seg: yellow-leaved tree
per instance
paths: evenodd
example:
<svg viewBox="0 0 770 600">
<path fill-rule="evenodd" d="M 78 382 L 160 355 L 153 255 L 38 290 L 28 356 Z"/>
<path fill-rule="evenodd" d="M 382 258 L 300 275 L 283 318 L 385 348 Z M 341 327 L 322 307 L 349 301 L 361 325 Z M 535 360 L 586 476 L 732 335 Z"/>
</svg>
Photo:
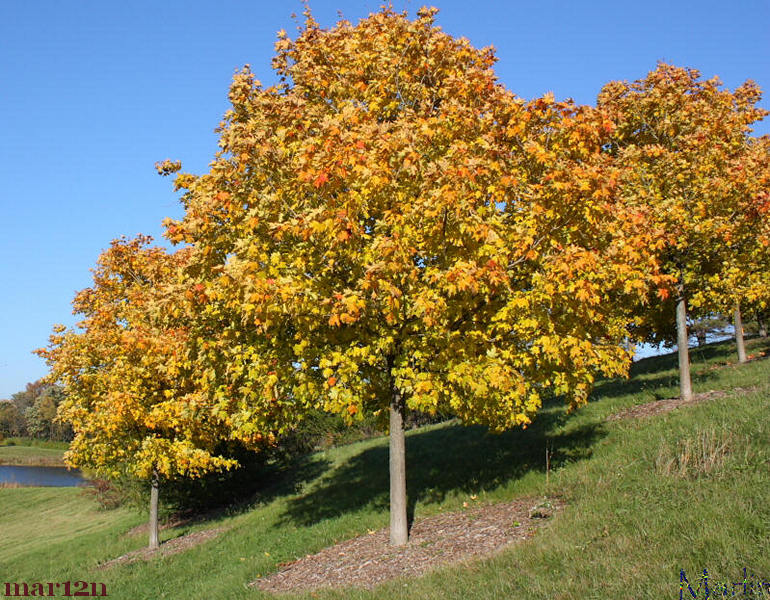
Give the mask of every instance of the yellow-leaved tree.
<svg viewBox="0 0 770 600">
<path fill-rule="evenodd" d="M 273 63 L 280 83 L 264 88 L 247 67 L 235 75 L 229 95 L 232 106 L 219 127 L 221 148 L 206 175 L 177 174 L 175 187 L 184 191 L 185 218 L 167 223 L 167 237 L 195 248 L 195 271 L 204 283 L 209 319 L 220 324 L 221 336 L 210 326 L 208 344 L 219 352 L 217 396 L 223 411 L 231 413 L 235 434 L 264 430 L 273 418 L 319 407 L 355 420 L 368 411 L 390 416 L 391 544 L 407 542 L 404 417 L 407 410 L 444 411 L 498 431 L 531 423 L 545 394 L 562 395 L 573 408 L 585 401 L 597 373 L 624 374 L 631 360 L 623 347 L 629 307 L 645 294 L 658 268 L 646 249 L 654 243 L 644 206 L 628 211 L 616 199 L 617 170 L 611 157 L 599 152 L 613 126 L 600 112 L 546 96 L 528 103 L 509 92 L 495 79 L 493 49 L 474 49 L 466 39 L 454 39 L 434 24 L 436 9 L 421 9 L 414 20 L 385 8 L 354 25 L 345 21 L 323 30 L 309 12 L 296 40 L 280 32 Z M 179 164 L 160 165 L 165 173 L 177 172 Z"/>
<path fill-rule="evenodd" d="M 598 98 L 598 107 L 608 113 L 616 125 L 611 142 L 605 148 L 623 167 L 620 191 L 625 203 L 648 209 L 653 228 L 662 232 L 661 241 L 653 247 L 663 271 L 674 280 L 670 293 L 675 302 L 675 316 L 666 310 L 666 303 L 642 312 L 641 319 L 646 330 L 666 332 L 676 322 L 680 377 L 680 395 L 684 400 L 692 397 L 688 347 L 687 307 L 698 309 L 709 302 L 704 293 L 710 277 L 722 271 L 724 234 L 741 210 L 738 195 L 732 192 L 731 167 L 744 151 L 751 124 L 767 114 L 756 106 L 760 98 L 759 88 L 750 80 L 733 91 L 723 88 L 718 78 L 703 80 L 697 70 L 661 63 L 644 78 L 633 82 L 611 82 L 604 86 Z"/>
<path fill-rule="evenodd" d="M 735 335 L 739 362 L 746 362 L 747 358 L 743 336 L 742 313 L 753 313 L 758 316 L 761 324 L 761 316 L 770 306 L 770 137 L 764 136 L 759 138 L 749 138 L 743 151 L 726 170 L 722 193 L 732 197 L 733 210 L 719 232 L 719 269 L 708 278 L 704 287 L 696 291 L 696 303 L 724 314 L 734 313 Z"/>
<path fill-rule="evenodd" d="M 184 307 L 182 288 L 188 279 L 182 276 L 190 256 L 190 249 L 183 249 L 171 254 L 161 248 L 148 246 L 151 238 L 140 236 L 132 240 L 117 239 L 101 255 L 93 272 L 93 285 L 77 294 L 73 302 L 74 313 L 83 317 L 74 329 L 55 327 L 49 346 L 37 351 L 52 368 L 47 380 L 62 384 L 68 393 L 59 408 L 58 419 L 72 425 L 75 436 L 64 459 L 71 466 L 85 468 L 107 478 L 127 476 L 149 482 L 151 486 L 150 515 L 150 548 L 158 548 L 158 497 L 160 480 L 181 476 L 194 478 L 211 471 L 231 468 L 238 463 L 214 452 L 220 441 L 228 438 L 229 424 L 224 414 L 217 416 L 202 389 L 189 333 L 189 326 L 170 323 L 168 318 Z"/>
</svg>

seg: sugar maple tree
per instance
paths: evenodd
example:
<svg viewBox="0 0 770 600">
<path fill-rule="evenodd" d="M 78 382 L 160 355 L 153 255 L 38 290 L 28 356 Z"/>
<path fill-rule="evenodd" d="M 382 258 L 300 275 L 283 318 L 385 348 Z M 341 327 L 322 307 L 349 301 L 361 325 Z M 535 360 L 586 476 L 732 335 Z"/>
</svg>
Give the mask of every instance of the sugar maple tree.
<svg viewBox="0 0 770 600">
<path fill-rule="evenodd" d="M 760 314 L 770 306 L 770 137 L 747 139 L 744 151 L 733 162 L 726 174 L 723 193 L 732 195 L 734 209 L 728 220 L 721 229 L 718 247 L 720 254 L 720 269 L 708 279 L 703 290 L 698 290 L 698 303 L 725 314 L 733 313 L 739 361 L 744 363 L 747 359 L 743 337 L 742 312 L 749 311 Z"/>
<path fill-rule="evenodd" d="M 627 204 L 649 207 L 653 226 L 663 232 L 662 242 L 655 249 L 664 272 L 676 280 L 672 290 L 676 306 L 676 319 L 680 374 L 680 395 L 687 400 L 692 396 L 689 368 L 687 321 L 687 304 L 695 308 L 705 300 L 693 293 L 706 287 L 708 278 L 721 270 L 721 237 L 741 209 L 736 195 L 730 192 L 730 167 L 743 151 L 751 124 L 764 116 L 765 112 L 755 106 L 761 96 L 758 87 L 750 80 L 733 91 L 725 89 L 717 78 L 702 80 L 697 70 L 662 63 L 644 78 L 631 83 L 615 81 L 604 86 L 598 98 L 598 107 L 609 114 L 616 125 L 611 142 L 604 148 L 624 166 L 621 189 Z M 647 323 L 647 329 L 665 330 L 667 323 Z M 667 314 L 658 309 L 645 313 L 648 319 Z"/>
<path fill-rule="evenodd" d="M 528 103 L 517 98 L 495 80 L 493 49 L 479 50 L 442 32 L 434 23 L 435 9 L 421 9 L 415 21 L 385 8 L 354 25 L 344 21 L 325 31 L 309 14 L 295 41 L 280 31 L 273 63 L 280 83 L 264 88 L 247 67 L 235 75 L 229 94 L 232 105 L 220 127 L 220 149 L 209 172 L 201 176 L 178 173 L 175 186 L 183 191 L 184 219 L 167 223 L 168 238 L 195 247 L 195 271 L 203 281 L 207 317 L 221 329 L 210 327 L 207 343 L 221 358 L 216 391 L 222 412 L 232 412 L 234 436 L 262 430 L 272 418 L 316 406 L 354 420 L 369 411 L 390 416 L 391 544 L 407 542 L 404 418 L 407 409 L 452 412 L 468 423 L 482 423 L 497 431 L 531 423 L 545 394 L 562 395 L 572 408 L 585 401 L 596 373 L 625 374 L 630 360 L 622 345 L 629 306 L 645 293 L 656 274 L 656 263 L 644 250 L 656 241 L 648 232 L 645 207 L 625 211 L 615 195 L 618 172 L 611 158 L 599 152 L 613 126 L 599 111 L 546 97 Z M 167 161 L 158 168 L 166 174 L 178 171 L 181 165 Z"/>
<path fill-rule="evenodd" d="M 37 352 L 51 365 L 49 380 L 65 385 L 67 394 L 59 409 L 59 419 L 73 425 L 74 438 L 64 458 L 70 466 L 86 468 L 109 478 L 128 476 L 151 482 L 150 547 L 157 547 L 157 509 L 159 480 L 182 476 L 194 478 L 211 471 L 232 468 L 236 462 L 213 452 L 219 442 L 228 436 L 228 423 L 213 412 L 195 371 L 189 327 L 169 324 L 169 316 L 183 309 L 179 278 L 190 257 L 189 248 L 170 254 L 160 247 L 149 247 L 150 238 L 141 236 L 133 240 L 117 239 L 99 258 L 93 273 L 93 285 L 77 294 L 73 302 L 74 313 L 84 318 L 72 330 L 57 325 L 48 347 Z M 189 290 L 188 296 L 195 299 L 194 290 Z"/>
</svg>

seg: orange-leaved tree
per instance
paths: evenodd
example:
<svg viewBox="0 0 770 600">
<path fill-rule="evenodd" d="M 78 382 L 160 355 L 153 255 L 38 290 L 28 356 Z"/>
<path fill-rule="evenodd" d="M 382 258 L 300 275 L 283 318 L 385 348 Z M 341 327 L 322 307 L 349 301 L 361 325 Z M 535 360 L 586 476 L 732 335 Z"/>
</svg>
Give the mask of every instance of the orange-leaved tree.
<svg viewBox="0 0 770 600">
<path fill-rule="evenodd" d="M 186 281 L 181 275 L 191 255 L 188 248 L 170 254 L 162 248 L 148 246 L 151 238 L 140 236 L 132 240 L 117 239 L 101 255 L 93 272 L 93 285 L 79 292 L 73 301 L 74 313 L 83 317 L 73 330 L 57 325 L 47 348 L 37 351 L 50 365 L 49 381 L 64 384 L 67 394 L 58 411 L 58 419 L 73 426 L 74 438 L 65 457 L 68 465 L 86 468 L 106 478 L 129 477 L 151 482 L 150 523 L 150 548 L 158 547 L 158 488 L 160 480 L 182 476 L 195 478 L 207 472 L 232 468 L 237 462 L 214 452 L 220 441 L 228 438 L 228 421 L 214 414 L 205 394 L 201 394 L 187 325 L 168 322 L 173 313 L 180 317 L 180 282 Z"/>
<path fill-rule="evenodd" d="M 724 188 L 721 193 L 733 195 L 734 210 L 720 232 L 720 269 L 707 280 L 707 285 L 697 292 L 704 297 L 698 299 L 698 303 L 725 314 L 734 313 L 735 333 L 739 362 L 745 362 L 747 358 L 743 337 L 742 316 L 747 310 L 760 315 L 770 307 L 770 137 L 765 136 L 758 138 L 748 138 L 744 151 L 736 158 L 723 179 Z"/>
<path fill-rule="evenodd" d="M 467 423 L 482 423 L 497 431 L 531 423 L 545 393 L 561 395 L 574 407 L 585 401 L 596 373 L 625 374 L 630 360 L 622 345 L 629 306 L 648 290 L 657 266 L 645 249 L 652 243 L 644 207 L 626 211 L 616 200 L 617 167 L 600 150 L 613 126 L 600 112 L 547 96 L 528 103 L 516 97 L 496 81 L 492 49 L 475 50 L 467 40 L 450 37 L 434 24 L 435 9 L 421 9 L 416 19 L 385 9 L 353 25 L 343 20 L 326 31 L 309 15 L 295 41 L 280 32 L 273 64 L 280 82 L 264 88 L 247 68 L 236 74 L 229 93 L 232 105 L 220 127 L 220 151 L 205 175 L 177 174 L 176 187 L 184 191 L 185 218 L 167 223 L 168 238 L 193 246 L 212 321 L 221 320 L 223 333 L 208 341 L 230 360 L 220 362 L 221 390 L 252 406 L 260 429 L 271 405 L 278 415 L 317 406 L 355 420 L 368 411 L 390 416 L 391 544 L 407 542 L 404 411 L 451 412 Z M 251 415 L 234 405 L 239 427 L 248 428 Z M 160 165 L 165 173 L 177 171 L 179 164 Z"/>
<path fill-rule="evenodd" d="M 612 82 L 604 86 L 598 98 L 598 107 L 608 112 L 616 125 L 611 142 L 606 148 L 624 168 L 621 187 L 625 202 L 649 208 L 655 227 L 663 232 L 662 243 L 656 246 L 657 255 L 665 273 L 676 280 L 671 290 L 675 301 L 681 397 L 688 400 L 692 395 L 688 348 L 687 309 L 704 301 L 693 293 L 706 287 L 709 276 L 720 271 L 723 233 L 739 208 L 736 195 L 729 191 L 730 166 L 743 151 L 751 125 L 766 113 L 755 106 L 761 96 L 758 87 L 750 80 L 733 91 L 724 89 L 717 78 L 702 80 L 697 70 L 660 63 L 654 71 L 636 82 Z M 648 319 L 660 317 L 662 311 L 653 309 L 645 314 Z M 648 329 L 666 330 L 665 324 L 648 323 Z M 674 322 L 674 315 L 666 316 L 667 322 Z"/>
</svg>

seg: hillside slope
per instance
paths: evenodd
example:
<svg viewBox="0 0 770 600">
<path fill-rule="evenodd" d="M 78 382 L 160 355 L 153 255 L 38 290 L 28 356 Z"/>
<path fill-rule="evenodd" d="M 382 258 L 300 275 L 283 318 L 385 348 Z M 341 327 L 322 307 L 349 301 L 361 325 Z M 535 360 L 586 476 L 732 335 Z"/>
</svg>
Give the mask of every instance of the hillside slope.
<svg viewBox="0 0 770 600">
<path fill-rule="evenodd" d="M 478 428 L 449 423 L 411 431 L 407 442 L 410 507 L 416 520 L 442 512 L 529 496 L 558 495 L 566 506 L 532 537 L 494 556 L 450 569 L 442 568 L 416 580 L 395 580 L 372 590 L 324 590 L 298 597 L 329 598 L 512 598 L 678 598 L 681 569 L 693 580 L 706 568 L 712 580 L 738 580 L 744 567 L 758 580 L 770 578 L 770 359 L 760 359 L 737 367 L 729 342 L 692 350 L 695 392 L 723 390 L 703 402 L 649 417 L 606 420 L 626 408 L 674 396 L 678 392 L 674 354 L 637 362 L 630 380 L 600 382 L 588 406 L 569 416 L 562 406 L 546 406 L 532 427 L 496 436 Z M 201 523 L 162 531 L 162 540 L 201 530 L 225 528 L 218 536 L 184 552 L 149 561 L 98 569 L 98 565 L 145 544 L 144 535 L 126 533 L 145 518 L 124 510 L 102 511 L 77 489 L 0 489 L 0 582 L 105 582 L 110 597 L 118 599 L 226 599 L 270 597 L 246 584 L 288 562 L 338 542 L 388 525 L 387 439 L 379 438 L 314 454 L 255 500 L 254 504 Z M 749 353 L 770 353 L 770 343 L 750 341 Z M 546 480 L 545 455 L 549 450 L 551 468 Z"/>
</svg>

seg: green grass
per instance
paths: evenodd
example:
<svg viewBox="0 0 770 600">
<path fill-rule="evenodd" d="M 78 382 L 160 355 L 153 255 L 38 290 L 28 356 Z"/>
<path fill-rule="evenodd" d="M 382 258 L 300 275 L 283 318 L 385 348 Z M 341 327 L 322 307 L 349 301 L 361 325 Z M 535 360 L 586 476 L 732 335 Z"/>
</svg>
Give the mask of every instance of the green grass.
<svg viewBox="0 0 770 600">
<path fill-rule="evenodd" d="M 409 510 L 418 519 L 442 511 L 458 509 L 475 493 L 479 502 L 499 502 L 526 495 L 560 494 L 568 505 L 531 539 L 491 558 L 437 571 L 416 580 L 390 582 L 371 591 L 341 590 L 294 596 L 311 598 L 542 599 L 679 598 L 679 569 L 693 575 L 707 568 L 712 579 L 737 580 L 743 567 L 767 580 L 770 575 L 770 360 L 712 368 L 734 359 L 733 347 L 727 342 L 692 351 L 694 391 L 752 388 L 652 418 L 606 422 L 607 416 L 630 406 L 678 394 L 674 354 L 636 363 L 630 381 L 600 381 L 590 403 L 571 416 L 559 405 L 546 405 L 532 427 L 495 436 L 479 428 L 449 423 L 410 431 L 407 442 Z M 220 525 L 228 530 L 213 540 L 176 556 L 99 571 L 95 565 L 145 544 L 144 537 L 125 534 L 145 517 L 125 511 L 98 511 L 90 498 L 75 489 L 0 489 L 0 581 L 54 581 L 81 580 L 105 582 L 112 599 L 233 599 L 269 597 L 245 585 L 259 575 L 276 570 L 278 564 L 316 551 L 337 541 L 388 525 L 387 440 L 378 438 L 313 454 L 261 495 L 251 506 L 234 509 L 211 520 L 162 532 L 162 539 Z M 749 352 L 770 351 L 768 342 L 750 341 Z M 546 486 L 545 447 L 552 448 L 551 470 Z"/>
<path fill-rule="evenodd" d="M 69 447 L 69 442 L 56 441 L 27 437 L 11 437 L 0 440 L 0 447 L 5 446 L 25 446 L 54 449 L 65 450 Z"/>
<path fill-rule="evenodd" d="M 41 447 L 35 447 L 16 445 L 10 445 L 8 446 L 0 446 L 0 465 L 46 466 L 64 466 L 63 457 L 64 449 Z"/>
</svg>

